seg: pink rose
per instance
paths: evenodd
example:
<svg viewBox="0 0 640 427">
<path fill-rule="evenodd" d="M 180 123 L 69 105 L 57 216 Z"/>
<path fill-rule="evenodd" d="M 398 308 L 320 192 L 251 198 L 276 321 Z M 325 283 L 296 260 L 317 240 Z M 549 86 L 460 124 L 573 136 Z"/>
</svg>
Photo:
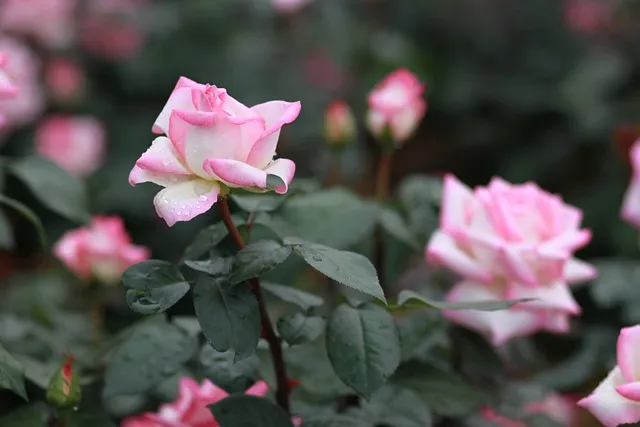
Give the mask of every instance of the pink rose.
<svg viewBox="0 0 640 427">
<path fill-rule="evenodd" d="M 596 277 L 595 267 L 573 258 L 573 252 L 588 243 L 591 236 L 588 230 L 580 229 L 582 214 L 580 210 L 563 203 L 559 197 L 545 192 L 532 183 L 513 185 L 495 177 L 487 187 L 479 187 L 472 191 L 450 175 L 444 177 L 443 196 L 439 230 L 434 233 L 426 250 L 427 260 L 434 264 L 446 266 L 463 277 L 446 296 L 449 301 L 472 301 L 534 298 L 538 300 L 519 304 L 507 310 L 488 312 L 470 310 L 444 311 L 445 316 L 456 323 L 489 335 L 494 345 L 501 345 L 513 337 L 531 334 L 539 330 L 566 332 L 569 326 L 569 316 L 579 314 L 580 310 L 567 285 Z"/>
<path fill-rule="evenodd" d="M 369 110 L 367 118 L 368 127 L 372 134 L 379 138 L 388 130 L 394 142 L 400 144 L 407 140 L 416 130 L 426 111 L 427 105 L 422 97 L 425 91 L 425 87 L 414 74 L 405 69 L 400 69 L 391 73 L 380 83 L 374 87 L 368 98 Z"/>
<path fill-rule="evenodd" d="M 589 34 L 596 34 L 600 31 L 611 27 L 614 23 L 614 17 L 615 9 L 612 5 L 613 2 L 604 0 L 564 0 L 564 16 L 567 26 L 576 33 Z"/>
<path fill-rule="evenodd" d="M 207 211 L 212 207 L 223 188 L 246 188 L 252 191 L 267 191 L 267 175 L 277 175 L 284 183 L 275 188 L 276 193 L 286 193 L 295 172 L 295 163 L 287 159 L 273 159 L 282 126 L 294 121 L 300 113 L 300 102 L 272 101 L 249 108 L 232 98 L 224 89 L 197 83 L 182 76 L 153 127 L 153 132 L 166 134 L 155 139 L 150 147 L 137 161 L 129 176 L 131 186 L 144 182 L 153 182 L 164 187 L 155 197 L 154 202 L 157 214 L 170 226 L 179 221 L 187 221 Z"/>
<path fill-rule="evenodd" d="M 45 81 L 53 98 L 58 102 L 65 103 L 75 101 L 82 97 L 85 87 L 85 78 L 83 70 L 78 63 L 71 59 L 60 57 L 52 60 L 48 63 L 45 69 Z"/>
<path fill-rule="evenodd" d="M 215 403 L 227 397 L 228 393 L 215 385 L 206 378 L 201 385 L 191 378 L 182 378 L 179 383 L 179 395 L 176 401 L 168 404 L 162 405 L 157 413 L 147 413 L 124 420 L 120 427 L 166 427 L 170 426 L 191 427 L 219 427 L 219 423 L 214 418 L 207 406 Z M 258 381 L 246 391 L 244 395 L 264 396 L 268 390 L 268 385 L 263 381 Z M 299 421 L 294 420 L 295 425 L 299 425 Z"/>
<path fill-rule="evenodd" d="M 68 117 L 64 116 L 51 116 L 41 123 L 36 130 L 36 150 L 38 154 L 51 160 L 70 173 L 81 177 L 89 175 L 99 168 L 104 160 L 106 140 L 106 135 L 102 123 L 93 117 L 85 116 Z"/>
<path fill-rule="evenodd" d="M 150 251 L 145 247 L 133 245 L 130 238 L 125 229 L 122 219 L 117 216 L 96 216 L 89 227 L 78 228 L 65 233 L 55 245 L 53 249 L 54 254 L 77 276 L 81 279 L 87 281 L 95 278 L 106 284 L 116 283 L 127 268 L 132 265 L 144 261 L 150 257 Z"/>
<path fill-rule="evenodd" d="M 617 344 L 617 365 L 589 396 L 579 401 L 577 405 L 587 409 L 607 427 L 613 427 L 623 424 L 629 424 L 640 422 L 640 363 L 640 325 L 624 328 L 620 332 Z"/>
<path fill-rule="evenodd" d="M 18 90 L 5 70 L 8 58 L 7 54 L 0 52 L 0 101 L 14 98 L 17 96 Z M 0 128 L 5 121 L 5 120 L 0 109 Z"/>
<path fill-rule="evenodd" d="M 304 7 L 312 1 L 310 0 L 272 0 L 272 4 L 275 9 L 280 13 L 285 14 L 292 13 L 296 12 Z"/>
<path fill-rule="evenodd" d="M 71 45 L 74 33 L 73 16 L 76 5 L 76 0 L 3 0 L 0 4 L 0 27 L 4 30 L 34 37 L 39 42 L 49 47 L 56 48 L 65 48 Z"/>
<path fill-rule="evenodd" d="M 10 90 L 5 92 L 4 96 L 0 95 L 0 128 L 4 126 L 22 126 L 34 120 L 44 109 L 44 96 L 39 85 L 39 69 L 40 65 L 34 53 L 23 43 L 15 39 L 0 36 L 0 52 L 3 52 L 4 57 L 0 68 L 3 81 L 9 80 L 17 89 L 17 93 Z"/>
<path fill-rule="evenodd" d="M 577 426 L 578 418 L 576 403 L 573 398 L 555 393 L 551 393 L 543 400 L 539 402 L 535 402 L 525 406 L 524 413 L 528 415 L 540 414 L 545 416 L 561 425 L 566 427 Z M 503 427 L 526 427 L 525 423 L 521 421 L 508 418 L 498 413 L 489 407 L 484 407 L 481 411 L 482 418 L 493 423 L 498 426 Z"/>
<path fill-rule="evenodd" d="M 636 227 L 640 229 L 640 138 L 633 145 L 630 151 L 630 160 L 633 171 L 631 180 L 627 189 L 621 209 L 621 218 Z"/>
<path fill-rule="evenodd" d="M 331 146 L 341 146 L 349 143 L 355 138 L 356 132 L 356 125 L 352 110 L 344 101 L 335 101 L 330 103 L 325 112 L 325 136 L 327 143 Z"/>
</svg>

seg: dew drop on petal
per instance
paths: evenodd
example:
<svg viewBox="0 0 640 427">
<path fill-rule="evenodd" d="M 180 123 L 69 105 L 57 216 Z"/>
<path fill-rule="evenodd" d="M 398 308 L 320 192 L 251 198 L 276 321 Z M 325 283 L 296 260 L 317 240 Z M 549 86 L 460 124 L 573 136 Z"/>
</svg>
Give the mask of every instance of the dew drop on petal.
<svg viewBox="0 0 640 427">
<path fill-rule="evenodd" d="M 200 198 L 200 200 L 205 201 L 209 200 L 207 199 L 209 198 L 205 195 L 201 195 Z"/>
<path fill-rule="evenodd" d="M 169 202 L 170 201 L 166 198 L 165 197 L 162 201 L 164 202 L 162 203 L 168 204 Z"/>
</svg>

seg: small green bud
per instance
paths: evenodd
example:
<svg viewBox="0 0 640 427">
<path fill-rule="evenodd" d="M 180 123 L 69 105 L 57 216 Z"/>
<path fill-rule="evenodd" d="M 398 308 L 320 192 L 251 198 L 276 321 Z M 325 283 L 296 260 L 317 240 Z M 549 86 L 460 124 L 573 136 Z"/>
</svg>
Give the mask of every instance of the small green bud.
<svg viewBox="0 0 640 427">
<path fill-rule="evenodd" d="M 63 365 L 53 376 L 50 381 L 46 394 L 47 402 L 60 409 L 72 408 L 78 405 L 81 399 L 81 389 L 79 377 L 73 367 L 74 357 L 68 354 Z"/>
</svg>

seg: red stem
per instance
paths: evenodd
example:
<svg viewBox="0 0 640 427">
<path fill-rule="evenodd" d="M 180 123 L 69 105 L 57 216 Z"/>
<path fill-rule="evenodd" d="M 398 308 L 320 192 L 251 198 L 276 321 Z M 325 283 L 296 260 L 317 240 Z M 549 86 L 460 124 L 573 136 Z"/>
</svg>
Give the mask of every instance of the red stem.
<svg viewBox="0 0 640 427">
<path fill-rule="evenodd" d="M 263 335 L 268 343 L 271 354 L 276 376 L 276 380 L 277 386 L 275 394 L 277 403 L 288 413 L 290 413 L 290 404 L 289 400 L 290 388 L 289 384 L 282 352 L 281 339 L 277 336 L 275 332 L 267 310 L 265 301 L 261 291 L 260 283 L 258 278 L 254 278 L 247 281 L 258 302 L 261 320 Z M 219 212 L 225 225 L 239 250 L 245 247 L 245 243 L 239 231 L 233 223 L 226 198 L 221 196 L 217 202 Z"/>
</svg>

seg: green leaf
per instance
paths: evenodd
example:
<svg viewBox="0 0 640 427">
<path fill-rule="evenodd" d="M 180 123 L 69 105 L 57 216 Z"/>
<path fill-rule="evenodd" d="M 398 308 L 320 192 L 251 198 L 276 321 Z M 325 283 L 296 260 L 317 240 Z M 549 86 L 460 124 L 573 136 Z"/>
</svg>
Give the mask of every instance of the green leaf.
<svg viewBox="0 0 640 427">
<path fill-rule="evenodd" d="M 20 159 L 10 164 L 9 169 L 12 173 L 26 184 L 41 203 L 53 211 L 69 219 L 85 223 L 90 221 L 90 214 L 87 208 L 86 189 L 83 181 L 71 175 L 51 161 L 40 157 L 30 156 Z"/>
<path fill-rule="evenodd" d="M 15 246 L 15 240 L 10 220 L 9 219 L 4 212 L 0 211 L 0 249 L 12 250 Z"/>
<path fill-rule="evenodd" d="M 320 297 L 311 293 L 288 286 L 280 285 L 268 282 L 261 282 L 261 288 L 284 301 L 298 306 L 306 312 L 315 307 L 319 307 L 324 304 L 324 300 Z"/>
<path fill-rule="evenodd" d="M 270 193 L 262 194 L 240 194 L 232 193 L 230 197 L 241 209 L 247 212 L 270 212 L 279 208 L 287 198 L 287 195 L 282 195 Z"/>
<path fill-rule="evenodd" d="M 64 421 L 64 427 L 116 427 L 116 425 L 106 414 L 94 413 L 85 413 L 70 411 L 72 412 L 67 412 L 61 417 Z"/>
<path fill-rule="evenodd" d="M 398 306 L 417 307 L 444 310 L 468 310 L 491 311 L 495 311 L 507 309 L 517 304 L 536 300 L 529 298 L 514 300 L 506 300 L 502 301 L 496 300 L 457 302 L 435 301 L 430 299 L 411 290 L 405 290 L 400 292 L 398 299 Z"/>
<path fill-rule="evenodd" d="M 433 177 L 425 175 L 410 175 L 400 184 L 398 192 L 400 201 L 407 215 L 409 228 L 414 236 L 418 235 L 421 239 L 426 239 L 438 225 L 438 217 L 436 208 L 440 203 L 442 192 L 442 179 L 438 177 Z"/>
<path fill-rule="evenodd" d="M 294 251 L 300 256 L 312 267 L 326 276 L 336 281 L 365 294 L 375 297 L 386 304 L 384 293 L 380 285 L 375 268 L 367 258 L 357 253 L 333 249 L 319 244 L 311 243 L 295 238 L 286 238 L 283 243 L 288 246 L 292 246 Z"/>
<path fill-rule="evenodd" d="M 123 273 L 122 284 L 126 293 L 126 299 L 129 306 L 133 311 L 146 315 L 163 312 L 175 304 L 189 291 L 190 287 L 177 266 L 167 261 L 155 260 L 146 260 L 130 267 Z"/>
<path fill-rule="evenodd" d="M 426 364 L 412 362 L 403 366 L 394 377 L 393 383 L 413 390 L 436 414 L 447 417 L 460 417 L 476 411 L 484 404 L 487 403 L 488 397 L 480 390 L 471 385 L 456 373 L 442 370 Z"/>
<path fill-rule="evenodd" d="M 182 259 L 182 263 L 186 260 L 194 260 L 198 259 L 204 255 L 209 253 L 209 251 L 218 245 L 228 235 L 228 231 L 222 220 L 216 223 L 203 229 L 198 233 L 193 241 L 185 250 Z M 232 215 L 232 222 L 237 226 L 243 224 L 245 219 L 240 215 Z"/>
<path fill-rule="evenodd" d="M 49 413 L 48 407 L 41 402 L 26 406 L 23 406 L 1 417 L 0 418 L 0 425 L 3 427 L 38 427 L 45 426 Z"/>
<path fill-rule="evenodd" d="M 234 260 L 230 281 L 233 284 L 242 282 L 251 278 L 258 277 L 267 272 L 272 270 L 285 261 L 290 256 L 292 249 L 277 242 L 272 240 L 261 240 L 246 246 L 238 252 Z"/>
<path fill-rule="evenodd" d="M 4 347 L 0 344 L 0 389 L 7 389 L 12 391 L 24 399 L 28 401 L 28 397 L 26 392 L 24 380 L 24 370 L 21 364 L 8 353 Z"/>
<path fill-rule="evenodd" d="M 378 217 L 378 206 L 372 203 L 363 201 L 355 194 L 344 189 L 334 188 L 290 197 L 278 212 L 282 217 L 285 223 L 290 225 L 292 231 L 288 235 L 299 236 L 308 241 L 315 242 L 335 248 L 346 248 L 362 241 L 372 233 Z"/>
<path fill-rule="evenodd" d="M 204 345 L 201 350 L 199 360 L 203 370 L 203 374 L 210 379 L 213 383 L 231 393 L 242 393 L 260 378 L 260 362 L 257 356 L 254 354 L 240 361 L 234 362 L 234 353 L 231 351 L 223 352 L 219 352 L 208 345 Z"/>
<path fill-rule="evenodd" d="M 223 352 L 232 349 L 235 353 L 235 360 L 238 361 L 248 357 L 254 353 L 260 336 L 261 323 L 258 302 L 247 284 L 240 284 L 232 287 L 225 278 L 200 277 L 193 292 L 195 311 L 206 339 L 215 350 Z"/>
<path fill-rule="evenodd" d="M 228 276 L 230 274 L 233 262 L 233 258 L 218 257 L 214 257 L 208 260 L 195 261 L 191 260 L 186 260 L 185 265 L 193 270 L 206 273 L 214 277 Z"/>
<path fill-rule="evenodd" d="M 371 424 L 367 421 L 356 415 L 348 414 L 314 414 L 303 418 L 303 426 L 306 427 L 371 427 Z"/>
<path fill-rule="evenodd" d="M 0 204 L 3 204 L 15 210 L 32 223 L 37 232 L 40 244 L 44 248 L 46 245 L 46 233 L 43 226 L 41 221 L 35 213 L 29 208 L 25 205 L 15 200 L 0 194 Z"/>
<path fill-rule="evenodd" d="M 412 312 L 407 315 L 400 316 L 396 316 L 395 320 L 401 344 L 402 352 L 402 360 L 404 361 L 427 354 L 436 345 L 446 340 L 446 323 L 439 312 L 433 311 L 422 310 Z"/>
<path fill-rule="evenodd" d="M 274 190 L 277 188 L 282 187 L 286 185 L 282 178 L 280 176 L 271 174 L 267 174 L 266 183 L 267 187 L 272 190 Z"/>
<path fill-rule="evenodd" d="M 415 393 L 410 390 L 390 385 L 383 387 L 374 394 L 369 402 L 362 408 L 375 423 L 375 425 L 385 425 L 397 427 L 429 427 L 433 425 L 433 417 L 429 408 Z"/>
<path fill-rule="evenodd" d="M 408 228 L 400 214 L 393 210 L 389 209 L 383 209 L 380 213 L 379 221 L 383 229 L 390 235 L 414 249 L 421 249 L 413 233 Z"/>
<path fill-rule="evenodd" d="M 216 420 L 220 423 L 220 427 L 293 427 L 290 417 L 283 409 L 266 399 L 254 396 L 246 395 L 232 395 L 214 404 L 209 406 Z"/>
<path fill-rule="evenodd" d="M 363 397 L 367 399 L 386 382 L 400 364 L 401 356 L 400 343 L 392 316 L 384 309 L 373 304 L 364 304 L 357 308 L 342 304 L 333 313 L 327 326 L 326 345 L 328 355 L 335 373 L 341 378 L 343 382 Z"/>
<path fill-rule="evenodd" d="M 113 354 L 105 374 L 105 387 L 102 394 L 106 397 L 124 394 L 128 395 L 140 393 L 150 390 L 177 372 L 183 363 L 190 359 L 196 351 L 198 342 L 196 337 L 189 336 L 181 331 L 177 326 L 170 324 L 161 319 L 152 319 L 142 323 L 129 332 L 126 338 Z"/>
<path fill-rule="evenodd" d="M 276 326 L 281 337 L 290 345 L 300 345 L 315 340 L 323 332 L 325 325 L 325 320 L 318 316 L 310 316 L 308 317 L 301 313 L 295 313 L 293 314 L 284 316 L 279 319 Z"/>
</svg>

